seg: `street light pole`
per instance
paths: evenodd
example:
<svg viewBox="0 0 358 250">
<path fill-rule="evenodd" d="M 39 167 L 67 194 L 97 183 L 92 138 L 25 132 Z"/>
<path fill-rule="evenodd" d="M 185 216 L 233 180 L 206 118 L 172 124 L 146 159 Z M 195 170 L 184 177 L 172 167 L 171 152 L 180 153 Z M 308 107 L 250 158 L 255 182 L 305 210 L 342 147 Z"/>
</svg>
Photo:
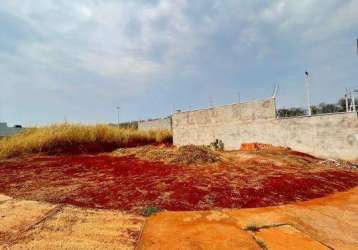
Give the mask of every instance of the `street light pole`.
<svg viewBox="0 0 358 250">
<path fill-rule="evenodd" d="M 305 74 L 305 83 L 306 93 L 307 109 L 307 115 L 310 116 L 312 115 L 311 109 L 311 105 L 310 88 L 310 77 L 308 71 L 306 71 Z"/>
</svg>

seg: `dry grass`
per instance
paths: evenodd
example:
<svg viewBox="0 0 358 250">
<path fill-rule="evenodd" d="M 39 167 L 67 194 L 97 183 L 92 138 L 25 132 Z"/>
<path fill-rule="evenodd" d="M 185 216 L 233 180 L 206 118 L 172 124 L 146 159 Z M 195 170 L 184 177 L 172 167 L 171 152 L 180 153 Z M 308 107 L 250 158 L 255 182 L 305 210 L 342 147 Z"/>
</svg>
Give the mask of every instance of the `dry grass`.
<svg viewBox="0 0 358 250">
<path fill-rule="evenodd" d="M 57 125 L 28 129 L 21 133 L 11 137 L 0 140 L 0 159 L 9 158 L 34 153 L 58 154 L 75 153 L 84 153 L 107 152 L 120 147 L 131 147 L 152 144 L 169 143 L 173 140 L 170 131 L 142 131 L 131 129 L 120 128 L 106 125 L 97 125 L 93 126 L 81 125 L 59 124 Z"/>
<path fill-rule="evenodd" d="M 171 164 L 185 164 L 183 165 L 192 164 L 202 164 L 219 162 L 221 159 L 220 153 L 213 150 L 209 148 L 204 146 L 199 146 L 189 145 L 187 146 L 183 146 L 178 148 L 174 147 L 169 147 L 161 146 L 163 147 L 150 146 L 146 146 L 134 148 L 123 148 L 115 151 L 113 154 L 118 156 L 133 155 L 138 158 L 144 160 L 155 161 L 159 161 Z"/>
</svg>

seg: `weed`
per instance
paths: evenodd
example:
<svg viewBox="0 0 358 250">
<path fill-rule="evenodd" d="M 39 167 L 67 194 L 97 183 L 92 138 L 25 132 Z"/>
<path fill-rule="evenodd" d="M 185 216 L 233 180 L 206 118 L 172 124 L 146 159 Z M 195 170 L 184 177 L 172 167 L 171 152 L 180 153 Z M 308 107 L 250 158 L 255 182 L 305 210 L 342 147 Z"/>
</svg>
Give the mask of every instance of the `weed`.
<svg viewBox="0 0 358 250">
<path fill-rule="evenodd" d="M 223 151 L 224 149 L 224 142 L 223 144 L 222 140 L 216 139 L 214 142 L 210 143 L 210 147 L 215 150 L 219 151 Z"/>
<path fill-rule="evenodd" d="M 251 224 L 245 227 L 246 232 L 247 231 L 258 232 L 260 229 L 260 227 L 255 224 Z"/>
<path fill-rule="evenodd" d="M 147 206 L 149 207 L 145 207 L 142 212 L 142 215 L 146 217 L 148 217 L 152 215 L 161 211 L 162 210 L 158 207 L 154 206 Z"/>
<path fill-rule="evenodd" d="M 288 225 L 290 224 L 282 223 L 278 223 L 280 224 L 272 224 L 259 226 L 255 224 L 251 224 L 245 227 L 244 230 L 248 231 L 257 232 L 262 229 L 272 228 L 274 227 L 278 227 Z"/>
</svg>

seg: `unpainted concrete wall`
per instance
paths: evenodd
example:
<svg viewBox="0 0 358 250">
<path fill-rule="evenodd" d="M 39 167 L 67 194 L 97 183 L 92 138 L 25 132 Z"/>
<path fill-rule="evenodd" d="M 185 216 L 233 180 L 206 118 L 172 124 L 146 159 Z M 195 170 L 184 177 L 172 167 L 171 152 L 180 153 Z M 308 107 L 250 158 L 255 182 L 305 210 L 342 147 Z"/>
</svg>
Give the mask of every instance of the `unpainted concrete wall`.
<svg viewBox="0 0 358 250">
<path fill-rule="evenodd" d="M 23 128 L 8 127 L 7 124 L 8 123 L 0 122 L 0 137 L 9 136 L 19 133 Z"/>
<path fill-rule="evenodd" d="M 206 110 L 182 113 L 177 113 L 173 115 L 173 140 L 175 145 L 186 145 L 190 144 L 199 145 L 208 145 L 216 139 L 222 140 L 227 150 L 239 149 L 242 143 L 257 142 L 289 147 L 296 150 L 312 154 L 319 157 L 332 158 L 337 158 L 349 160 L 354 160 L 358 158 L 358 119 L 356 113 L 340 113 L 308 117 L 302 117 L 282 119 L 277 119 L 269 115 L 260 112 L 259 101 L 255 105 L 245 104 L 251 109 L 242 112 L 244 119 L 235 119 L 234 111 L 229 110 L 236 110 L 234 105 L 217 108 L 213 110 Z M 256 113 L 250 116 L 249 112 Z"/>
<path fill-rule="evenodd" d="M 242 121 L 250 121 L 264 119 L 275 118 L 276 116 L 275 99 L 271 98 L 264 100 L 260 100 L 217 107 L 212 108 L 193 111 L 175 113 L 173 119 L 173 127 L 182 127 L 194 125 L 194 126 L 222 124 L 235 122 Z"/>
<path fill-rule="evenodd" d="M 172 130 L 172 118 L 170 117 L 165 117 L 167 118 L 162 118 L 145 121 L 139 121 L 138 124 L 138 129 L 141 130 L 147 131 L 148 130 Z"/>
</svg>

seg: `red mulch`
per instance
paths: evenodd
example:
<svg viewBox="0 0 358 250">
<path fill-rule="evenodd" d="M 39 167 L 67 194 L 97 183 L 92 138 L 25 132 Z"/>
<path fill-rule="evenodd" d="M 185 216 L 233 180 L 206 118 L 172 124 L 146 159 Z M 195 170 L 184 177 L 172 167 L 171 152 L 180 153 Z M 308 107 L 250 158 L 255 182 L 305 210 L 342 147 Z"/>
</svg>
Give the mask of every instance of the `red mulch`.
<svg viewBox="0 0 358 250">
<path fill-rule="evenodd" d="M 14 197 L 75 205 L 83 207 L 128 210 L 136 212 L 147 206 L 154 206 L 169 210 L 203 210 L 217 208 L 242 208 L 278 205 L 298 201 L 321 197 L 337 191 L 343 191 L 358 186 L 358 170 L 331 168 L 323 168 L 319 169 L 290 166 L 281 167 L 268 164 L 240 166 L 231 165 L 215 166 L 191 166 L 167 165 L 163 163 L 142 161 L 132 156 L 128 157 L 114 157 L 106 155 L 79 155 L 77 156 L 64 156 L 34 157 L 0 162 L 0 192 Z"/>
</svg>

